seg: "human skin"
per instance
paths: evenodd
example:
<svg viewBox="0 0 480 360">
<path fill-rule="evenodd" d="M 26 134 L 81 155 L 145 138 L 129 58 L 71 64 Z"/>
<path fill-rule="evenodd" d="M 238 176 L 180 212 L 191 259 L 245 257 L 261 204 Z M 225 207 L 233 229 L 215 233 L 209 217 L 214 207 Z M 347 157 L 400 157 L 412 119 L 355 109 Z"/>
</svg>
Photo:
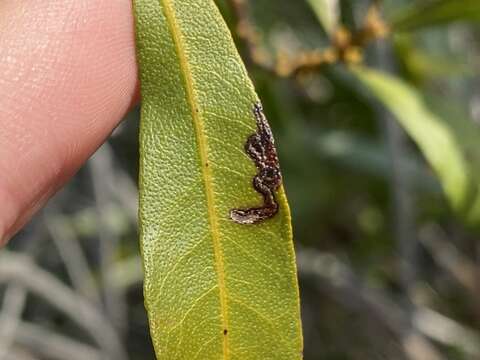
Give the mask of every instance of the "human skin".
<svg viewBox="0 0 480 360">
<path fill-rule="evenodd" d="M 4 245 L 57 190 L 66 182 L 106 139 L 125 114 L 138 99 L 138 85 L 134 43 L 134 27 L 131 0 L 0 0 L 0 246 Z"/>
</svg>

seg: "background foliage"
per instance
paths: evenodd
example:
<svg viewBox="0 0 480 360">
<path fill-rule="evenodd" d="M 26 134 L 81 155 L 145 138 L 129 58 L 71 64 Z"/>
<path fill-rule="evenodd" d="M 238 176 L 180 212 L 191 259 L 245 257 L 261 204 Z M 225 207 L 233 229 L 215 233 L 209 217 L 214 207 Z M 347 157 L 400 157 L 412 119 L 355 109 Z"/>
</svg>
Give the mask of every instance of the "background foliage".
<svg viewBox="0 0 480 360">
<path fill-rule="evenodd" d="M 302 312 L 305 340 L 305 359 L 470 359 L 480 357 L 480 263 L 478 182 L 480 171 L 479 123 L 480 5 L 477 0 L 406 1 L 400 0 L 370 1 L 366 0 L 320 1 L 218 0 L 268 113 L 276 138 L 293 217 L 302 300 Z M 138 110 L 134 111 L 68 186 L 0 254 L 0 359 L 99 359 L 106 355 L 114 359 L 153 359 L 142 295 L 142 279 L 136 231 L 136 196 Z"/>
</svg>

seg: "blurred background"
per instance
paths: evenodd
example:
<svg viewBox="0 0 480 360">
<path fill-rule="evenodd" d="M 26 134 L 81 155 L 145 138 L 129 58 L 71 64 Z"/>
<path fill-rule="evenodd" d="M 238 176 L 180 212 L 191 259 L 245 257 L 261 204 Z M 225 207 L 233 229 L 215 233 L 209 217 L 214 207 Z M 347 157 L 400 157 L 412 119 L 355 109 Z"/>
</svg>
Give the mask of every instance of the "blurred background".
<svg viewBox="0 0 480 360">
<path fill-rule="evenodd" d="M 306 359 L 480 359 L 480 224 L 478 192 L 480 173 L 480 0 L 407 1 L 333 0 L 217 0 L 265 106 L 275 136 L 292 212 L 301 294 Z M 137 235 L 138 108 L 134 110 L 69 184 L 0 253 L 0 360 L 59 359 L 79 360 L 114 359 L 154 359 L 142 297 L 142 274 Z M 362 64 L 380 76 L 374 84 L 364 79 Z"/>
</svg>

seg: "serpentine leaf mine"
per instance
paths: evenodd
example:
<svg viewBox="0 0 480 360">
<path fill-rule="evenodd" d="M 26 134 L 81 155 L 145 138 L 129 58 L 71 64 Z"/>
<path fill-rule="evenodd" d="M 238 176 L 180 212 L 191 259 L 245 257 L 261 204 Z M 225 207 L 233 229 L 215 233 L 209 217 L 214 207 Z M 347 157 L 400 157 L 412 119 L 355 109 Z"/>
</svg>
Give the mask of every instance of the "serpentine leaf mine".
<svg viewBox="0 0 480 360">
<path fill-rule="evenodd" d="M 258 171 L 252 182 L 254 189 L 263 196 L 263 205 L 259 207 L 248 208 L 244 209 L 231 209 L 230 216 L 233 221 L 240 224 L 255 224 L 261 222 L 274 216 L 278 213 L 279 206 L 275 197 L 275 191 L 280 187 L 282 180 L 277 153 L 274 145 L 274 141 L 272 133 L 266 117 L 263 111 L 262 105 L 259 102 L 254 104 L 253 113 L 256 120 L 257 128 L 257 132 L 249 136 L 245 145 L 245 151 L 254 162 Z"/>
</svg>

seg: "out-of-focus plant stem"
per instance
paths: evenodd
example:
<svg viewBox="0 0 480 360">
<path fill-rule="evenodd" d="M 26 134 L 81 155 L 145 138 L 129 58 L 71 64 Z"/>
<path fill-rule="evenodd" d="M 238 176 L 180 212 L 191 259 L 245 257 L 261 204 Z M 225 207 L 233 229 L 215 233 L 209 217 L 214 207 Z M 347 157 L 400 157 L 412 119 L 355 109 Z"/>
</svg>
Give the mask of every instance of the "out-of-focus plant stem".
<svg viewBox="0 0 480 360">
<path fill-rule="evenodd" d="M 324 66 L 336 63 L 357 64 L 362 62 L 364 48 L 373 41 L 386 37 L 389 33 L 389 28 L 380 15 L 379 6 L 374 3 L 369 9 L 362 25 L 358 31 L 353 32 L 340 25 L 333 33 L 330 44 L 327 48 L 301 52 L 294 59 L 278 54 L 276 59 L 262 49 L 259 43 L 259 36 L 252 22 L 247 0 L 228 0 L 235 16 L 237 35 L 245 45 L 247 61 L 256 65 L 280 77 L 294 76 L 302 73 L 316 71 Z"/>
<path fill-rule="evenodd" d="M 108 280 L 108 272 L 115 262 L 115 258 L 116 252 L 119 246 L 119 238 L 109 229 L 109 225 L 106 216 L 111 198 L 109 183 L 113 183 L 115 178 L 113 167 L 113 154 L 108 145 L 106 144 L 99 149 L 90 162 L 91 175 L 96 203 L 96 207 L 99 223 L 98 229 L 100 242 L 101 272 L 105 298 L 105 308 L 110 318 L 118 329 L 124 331 L 127 326 L 127 307 L 123 292 L 117 292 L 111 285 Z"/>
<path fill-rule="evenodd" d="M 22 286 L 12 282 L 7 288 L 4 298 L 2 307 L 2 311 L 0 314 L 0 360 L 4 360 L 9 352 L 14 342 L 23 311 L 26 303 L 27 291 Z"/>
<path fill-rule="evenodd" d="M 89 302 L 58 281 L 51 275 L 34 264 L 26 257 L 9 252 L 3 251 L 0 255 L 0 282 L 10 282 L 14 281 L 45 300 L 53 306 L 63 312 L 79 325 L 90 333 L 91 337 L 96 341 L 110 359 L 126 360 L 127 358 L 125 351 L 116 331 L 98 309 Z"/>
</svg>

